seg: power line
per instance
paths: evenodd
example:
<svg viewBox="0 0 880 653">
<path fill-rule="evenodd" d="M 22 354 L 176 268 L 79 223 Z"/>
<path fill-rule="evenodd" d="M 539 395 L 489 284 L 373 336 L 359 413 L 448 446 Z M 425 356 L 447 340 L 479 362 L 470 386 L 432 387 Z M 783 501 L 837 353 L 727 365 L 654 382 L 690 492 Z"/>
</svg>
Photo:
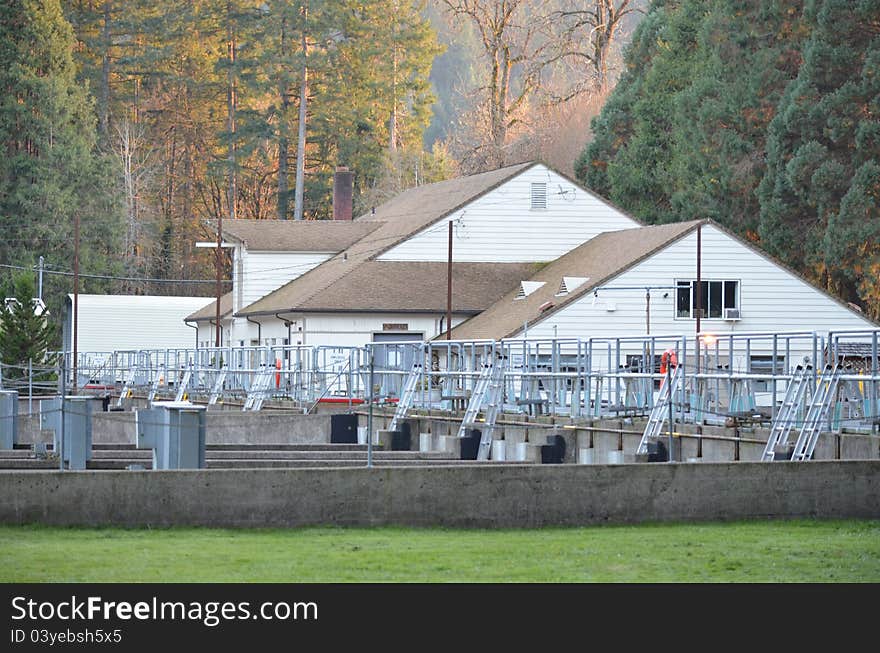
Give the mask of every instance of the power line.
<svg viewBox="0 0 880 653">
<path fill-rule="evenodd" d="M 111 280 L 130 281 L 160 283 L 181 283 L 204 284 L 216 284 L 215 280 L 166 279 L 138 277 L 128 277 L 109 275 L 100 275 L 80 273 L 79 276 L 87 278 Z M 73 276 L 72 272 L 57 270 L 52 270 L 46 268 L 43 273 L 64 276 Z M 0 267 L 5 268 L 24 270 L 36 270 L 32 267 L 12 265 L 8 264 L 0 264 Z M 231 283 L 231 280 L 225 278 L 222 283 Z"/>
</svg>

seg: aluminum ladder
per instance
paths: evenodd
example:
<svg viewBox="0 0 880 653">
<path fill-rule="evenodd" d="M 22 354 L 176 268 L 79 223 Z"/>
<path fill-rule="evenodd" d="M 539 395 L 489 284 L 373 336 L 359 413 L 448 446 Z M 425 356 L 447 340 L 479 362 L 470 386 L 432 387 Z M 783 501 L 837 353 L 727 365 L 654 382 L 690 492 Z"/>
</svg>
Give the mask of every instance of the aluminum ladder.
<svg viewBox="0 0 880 653">
<path fill-rule="evenodd" d="M 168 372 L 164 366 L 158 369 L 156 378 L 151 382 L 150 386 L 150 391 L 148 395 L 148 401 L 151 402 L 154 400 L 158 391 L 159 385 L 165 381 L 165 376 Z"/>
<path fill-rule="evenodd" d="M 485 363 L 476 382 L 458 432 L 458 438 L 464 438 L 470 429 L 481 429 L 481 439 L 478 451 L 477 460 L 489 460 L 493 433 L 497 416 L 501 409 L 503 397 L 506 359 L 500 358 L 494 361 Z M 479 422 L 477 417 L 485 405 L 484 418 Z"/>
<path fill-rule="evenodd" d="M 191 380 L 193 372 L 192 366 L 191 366 L 185 370 L 183 376 L 178 385 L 175 401 L 179 402 L 183 400 L 187 388 Z"/>
<path fill-rule="evenodd" d="M 812 399 L 809 404 L 809 408 L 791 457 L 791 461 L 800 461 L 809 460 L 812 456 L 820 434 L 828 418 L 830 407 L 836 397 L 836 392 L 840 379 L 841 371 L 838 366 L 827 365 L 823 371 Z"/>
<path fill-rule="evenodd" d="M 128 377 L 123 386 L 116 404 L 116 407 L 123 407 L 124 400 L 131 391 L 135 383 L 136 378 L 140 370 L 139 365 L 136 364 L 130 369 Z"/>
<path fill-rule="evenodd" d="M 215 405 L 218 399 L 222 393 L 223 385 L 226 379 L 228 370 L 225 366 L 217 372 L 217 376 L 208 399 L 208 405 Z"/>
<path fill-rule="evenodd" d="M 269 392 L 273 378 L 276 369 L 264 366 L 258 371 L 250 388 L 241 411 L 259 411 Z"/>
<path fill-rule="evenodd" d="M 649 440 L 658 438 L 662 429 L 663 424 L 668 418 L 669 406 L 680 386 L 683 375 L 683 366 L 679 365 L 675 369 L 671 376 L 671 380 L 668 381 L 668 377 L 663 377 L 657 400 L 652 409 L 636 454 L 647 454 Z"/>
<path fill-rule="evenodd" d="M 401 420 L 405 418 L 407 413 L 413 404 L 418 388 L 418 384 L 423 372 L 423 366 L 421 362 L 415 362 L 411 371 L 405 382 L 404 388 L 400 395 L 397 405 L 395 413 L 387 430 L 393 431 L 397 430 L 398 425 Z"/>
<path fill-rule="evenodd" d="M 770 433 L 761 460 L 766 462 L 775 460 L 776 447 L 787 445 L 791 430 L 797 419 L 798 412 L 803 402 L 807 382 L 809 368 L 805 368 L 799 365 L 795 370 L 793 375 L 788 384 L 782 403 L 773 420 Z"/>
</svg>

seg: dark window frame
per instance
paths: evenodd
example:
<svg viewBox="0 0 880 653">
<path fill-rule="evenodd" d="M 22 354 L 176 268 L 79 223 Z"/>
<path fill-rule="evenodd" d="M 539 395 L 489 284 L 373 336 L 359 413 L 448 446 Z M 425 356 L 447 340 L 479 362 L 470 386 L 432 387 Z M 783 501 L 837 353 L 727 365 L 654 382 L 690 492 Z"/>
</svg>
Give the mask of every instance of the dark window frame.
<svg viewBox="0 0 880 653">
<path fill-rule="evenodd" d="M 741 284 L 740 280 L 734 279 L 701 279 L 701 306 L 702 314 L 701 319 L 708 320 L 723 320 L 725 309 L 739 309 L 741 302 L 740 296 Z M 674 320 L 696 319 L 696 310 L 695 293 L 696 279 L 677 279 L 675 283 Z M 733 305 L 728 304 L 732 299 Z"/>
</svg>

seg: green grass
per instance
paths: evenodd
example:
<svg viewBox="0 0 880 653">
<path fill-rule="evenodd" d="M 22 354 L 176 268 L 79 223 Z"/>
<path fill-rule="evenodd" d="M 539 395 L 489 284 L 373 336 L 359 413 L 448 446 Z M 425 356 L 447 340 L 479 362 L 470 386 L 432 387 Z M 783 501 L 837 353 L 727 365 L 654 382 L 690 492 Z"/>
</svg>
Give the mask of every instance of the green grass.
<svg viewBox="0 0 880 653">
<path fill-rule="evenodd" d="M 92 529 L 33 526 L 0 526 L 0 582 L 593 582 L 880 582 L 880 521 L 826 521 L 800 520 L 702 524 L 663 524 L 522 530 L 466 530 L 390 528 L 324 528 L 245 530 L 183 528 L 161 529 Z"/>
</svg>

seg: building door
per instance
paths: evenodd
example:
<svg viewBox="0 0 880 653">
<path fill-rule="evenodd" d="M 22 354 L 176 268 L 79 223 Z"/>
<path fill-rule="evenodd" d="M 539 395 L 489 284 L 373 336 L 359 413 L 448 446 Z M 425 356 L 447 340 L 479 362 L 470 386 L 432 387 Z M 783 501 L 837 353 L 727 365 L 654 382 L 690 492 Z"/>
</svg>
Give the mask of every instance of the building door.
<svg viewBox="0 0 880 653">
<path fill-rule="evenodd" d="M 373 333 L 374 370 L 374 385 L 378 385 L 377 391 L 380 397 L 399 397 L 406 378 L 413 366 L 417 353 L 421 350 L 420 345 L 424 338 L 424 332 L 408 332 L 386 333 Z"/>
</svg>

